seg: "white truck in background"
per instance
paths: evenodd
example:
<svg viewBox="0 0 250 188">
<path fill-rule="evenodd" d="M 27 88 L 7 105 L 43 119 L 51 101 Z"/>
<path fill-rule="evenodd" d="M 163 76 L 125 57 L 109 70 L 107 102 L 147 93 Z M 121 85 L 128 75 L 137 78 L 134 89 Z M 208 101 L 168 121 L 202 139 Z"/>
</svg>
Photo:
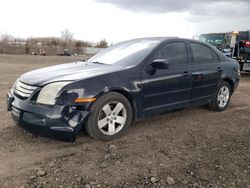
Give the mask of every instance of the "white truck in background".
<svg viewBox="0 0 250 188">
<path fill-rule="evenodd" d="M 201 34 L 198 38 L 198 40 L 211 44 L 220 50 L 223 54 L 227 56 L 235 59 L 239 62 L 241 69 L 242 70 L 246 71 L 250 71 L 250 30 L 246 30 L 248 31 L 236 31 L 224 33 L 215 33 Z"/>
</svg>

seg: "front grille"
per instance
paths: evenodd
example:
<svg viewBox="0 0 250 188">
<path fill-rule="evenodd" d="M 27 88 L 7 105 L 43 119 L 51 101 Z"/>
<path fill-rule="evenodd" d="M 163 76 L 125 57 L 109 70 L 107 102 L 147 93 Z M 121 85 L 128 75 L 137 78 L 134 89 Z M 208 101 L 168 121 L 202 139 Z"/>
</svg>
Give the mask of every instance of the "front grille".
<svg viewBox="0 0 250 188">
<path fill-rule="evenodd" d="M 14 85 L 13 90 L 15 94 L 22 97 L 22 98 L 26 98 L 30 97 L 30 96 L 37 88 L 38 87 L 28 85 L 22 82 L 18 79 L 17 79 L 16 83 Z"/>
</svg>

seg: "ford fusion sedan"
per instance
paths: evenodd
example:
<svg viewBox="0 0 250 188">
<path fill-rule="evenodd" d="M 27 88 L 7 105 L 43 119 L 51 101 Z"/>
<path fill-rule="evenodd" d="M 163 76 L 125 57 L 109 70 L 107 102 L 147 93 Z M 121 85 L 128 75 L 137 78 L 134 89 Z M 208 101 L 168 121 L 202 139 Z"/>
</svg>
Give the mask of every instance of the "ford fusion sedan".
<svg viewBox="0 0 250 188">
<path fill-rule="evenodd" d="M 237 87 L 240 79 L 239 66 L 235 60 L 226 57 L 214 47 L 204 43 L 188 39 L 159 37 L 161 38 L 144 38 L 131 40 L 119 43 L 108 48 L 84 62 L 82 61 L 54 66 L 31 71 L 20 76 L 7 96 L 8 110 L 18 125 L 34 133 L 48 136 L 53 135 L 57 137 L 74 141 L 77 134 L 84 128 L 90 136 L 96 139 L 105 140 L 111 140 L 121 137 L 128 129 L 134 121 L 168 111 L 191 106 L 207 105 L 211 109 L 217 111 L 224 111 L 229 104 L 231 96 Z"/>
</svg>

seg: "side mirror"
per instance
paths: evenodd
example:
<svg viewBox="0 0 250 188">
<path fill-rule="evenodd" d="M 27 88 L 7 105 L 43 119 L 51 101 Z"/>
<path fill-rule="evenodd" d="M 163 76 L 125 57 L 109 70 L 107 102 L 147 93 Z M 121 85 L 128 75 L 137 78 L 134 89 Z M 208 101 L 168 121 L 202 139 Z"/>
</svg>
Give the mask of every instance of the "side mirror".
<svg viewBox="0 0 250 188">
<path fill-rule="evenodd" d="M 158 59 L 154 60 L 151 64 L 151 65 L 155 70 L 158 69 L 168 69 L 169 67 L 169 65 L 168 60 L 164 59 Z"/>
</svg>

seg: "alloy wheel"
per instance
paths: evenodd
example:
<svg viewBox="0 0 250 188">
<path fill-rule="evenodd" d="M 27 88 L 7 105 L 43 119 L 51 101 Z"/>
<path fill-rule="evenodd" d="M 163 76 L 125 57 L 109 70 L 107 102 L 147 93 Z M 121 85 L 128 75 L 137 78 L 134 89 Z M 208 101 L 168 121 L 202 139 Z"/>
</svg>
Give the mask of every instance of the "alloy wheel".
<svg viewBox="0 0 250 188">
<path fill-rule="evenodd" d="M 228 103 L 230 96 L 230 92 L 228 87 L 227 86 L 223 86 L 223 88 L 222 86 L 218 93 L 217 99 L 218 105 L 220 108 L 224 108 Z"/>
<path fill-rule="evenodd" d="M 110 102 L 106 104 L 105 104 L 100 111 L 98 117 L 98 127 L 101 132 L 106 135 L 114 135 L 118 133 L 124 126 L 127 120 L 127 111 L 124 105 L 120 102 Z"/>
</svg>

